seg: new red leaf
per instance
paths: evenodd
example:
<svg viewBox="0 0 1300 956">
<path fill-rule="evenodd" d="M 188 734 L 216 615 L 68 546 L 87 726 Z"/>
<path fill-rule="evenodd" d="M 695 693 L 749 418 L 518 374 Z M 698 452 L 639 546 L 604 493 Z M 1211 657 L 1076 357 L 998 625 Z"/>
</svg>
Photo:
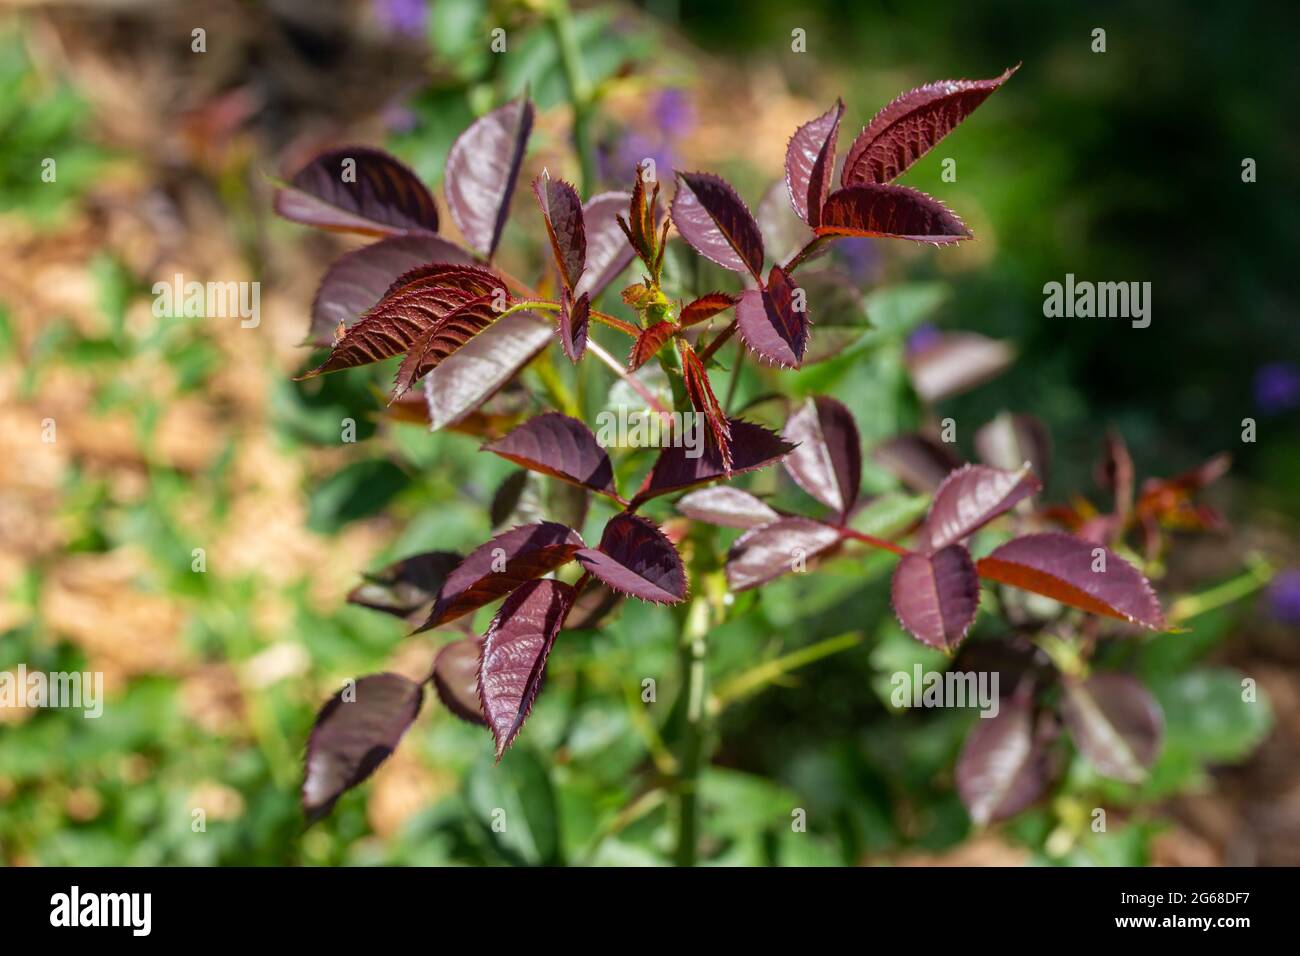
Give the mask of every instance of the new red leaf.
<svg viewBox="0 0 1300 956">
<path fill-rule="evenodd" d="M 1106 548 L 1067 534 L 1050 532 L 1025 536 L 1006 543 L 978 562 L 977 569 L 981 577 L 1043 595 L 1068 605 L 1154 630 L 1163 630 L 1167 626 L 1159 603 L 1149 582 L 1136 568 Z"/>
<path fill-rule="evenodd" d="M 895 238 L 938 244 L 951 243 L 972 237 L 964 224 L 950 209 L 932 197 L 907 187 L 888 185 L 866 185 L 842 189 L 831 194 L 823 205 L 820 224 L 815 231 L 818 236 L 857 236 Z"/>
<path fill-rule="evenodd" d="M 883 108 L 860 133 L 849 150 L 841 176 L 841 184 L 846 187 L 872 183 L 886 183 L 895 179 L 943 138 L 1007 80 L 1019 66 L 1009 69 L 998 77 L 986 80 L 948 80 L 927 84 L 902 95 Z"/>
<path fill-rule="evenodd" d="M 524 467 L 613 497 L 617 496 L 611 462 L 606 452 L 598 443 L 595 436 L 583 422 L 556 412 L 548 412 L 530 418 L 501 439 L 484 446 L 484 450 L 492 452 Z"/>
<path fill-rule="evenodd" d="M 504 296 L 504 283 L 493 271 L 479 267 L 450 264 L 434 264 L 413 270 L 398 278 L 380 300 L 336 342 L 330 354 L 322 364 L 300 377 L 308 378 L 328 372 L 377 362 L 410 350 L 421 337 L 436 327 L 451 313 L 469 301 L 486 296 Z"/>
<path fill-rule="evenodd" d="M 459 136 L 452 146 L 447 159 L 444 188 L 451 215 L 470 246 L 488 259 L 493 256 L 504 226 L 534 117 L 533 105 L 523 98 L 509 102 L 478 119 Z"/>
<path fill-rule="evenodd" d="M 782 461 L 786 470 L 800 487 L 817 500 L 835 510 L 843 519 L 856 502 L 861 484 L 861 451 L 859 434 L 851 413 L 843 404 L 834 399 L 825 396 L 808 399 L 787 422 L 782 437 L 798 446 Z"/>
<path fill-rule="evenodd" d="M 476 638 L 456 640 L 446 645 L 437 654 L 431 676 L 431 681 L 440 700 L 446 708 L 459 718 L 467 722 L 487 726 L 478 694 L 478 674 L 483 644 Z"/>
<path fill-rule="evenodd" d="M 680 446 L 671 446 L 663 449 L 633 501 L 635 507 L 649 499 L 728 476 L 728 472 L 715 445 L 705 442 L 703 453 L 695 457 L 688 456 L 690 449 Z M 758 469 L 774 463 L 790 451 L 793 446 L 762 426 L 732 418 L 728 421 L 733 447 L 733 457 L 730 474 L 734 475 Z"/>
<path fill-rule="evenodd" d="M 730 550 L 725 569 L 729 586 L 735 592 L 755 587 L 782 575 L 806 570 L 808 560 L 834 546 L 841 538 L 837 529 L 807 518 L 799 517 L 784 517 L 772 523 L 751 529 L 735 541 Z"/>
<path fill-rule="evenodd" d="M 496 321 L 500 313 L 496 308 L 500 298 L 494 293 L 470 300 L 450 312 L 440 321 L 428 330 L 413 344 L 398 370 L 391 400 L 396 400 L 410 388 L 412 384 L 461 348 Z"/>
<path fill-rule="evenodd" d="M 584 545 L 578 534 L 566 526 L 552 522 L 541 522 L 515 528 L 494 537 L 469 553 L 459 566 L 449 575 L 427 620 L 416 632 L 424 631 L 462 616 L 513 591 L 525 582 L 541 577 L 568 562 Z"/>
<path fill-rule="evenodd" d="M 312 305 L 312 317 L 308 339 L 313 345 L 330 347 L 340 331 L 354 325 L 365 312 L 373 307 L 396 280 L 411 269 L 426 263 L 472 264 L 474 260 L 470 253 L 440 236 L 424 233 L 409 233 L 389 237 L 344 254 L 331 265 L 323 276 Z"/>
<path fill-rule="evenodd" d="M 933 552 L 958 543 L 995 518 L 1007 511 L 1022 499 L 1039 491 L 1042 487 L 1026 466 L 1017 471 L 1005 471 L 982 465 L 969 464 L 947 476 L 936 493 L 926 521 L 923 539 L 928 539 L 927 550 Z"/>
<path fill-rule="evenodd" d="M 979 601 L 979 579 L 969 554 L 963 546 L 953 545 L 931 554 L 909 553 L 901 558 L 892 579 L 891 596 L 895 611 L 904 628 L 923 643 L 941 650 L 953 651 L 964 638 L 975 618 Z"/>
<path fill-rule="evenodd" d="M 583 274 L 586 263 L 587 241 L 581 201 L 575 188 L 564 180 L 551 180 L 545 170 L 541 177 L 534 179 L 532 187 L 541 207 L 554 258 L 567 291 L 572 292 Z"/>
<path fill-rule="evenodd" d="M 630 352 L 628 362 L 630 370 L 635 371 L 656 355 L 659 350 L 674 334 L 676 327 L 672 323 L 665 321 L 658 321 L 649 326 L 641 332 L 634 343 Z"/>
<path fill-rule="evenodd" d="M 1163 716 L 1158 704 L 1148 690 L 1133 676 L 1117 673 L 1094 674 L 1084 681 L 1070 680 L 1065 682 L 1061 713 L 1078 749 L 1095 769 L 1104 776 L 1131 783 L 1140 783 L 1158 755 L 1163 735 Z"/>
<path fill-rule="evenodd" d="M 419 712 L 422 700 L 421 686 L 404 677 L 389 672 L 363 677 L 334 695 L 318 714 L 307 745 L 304 780 L 301 795 L 303 808 L 309 822 L 315 822 L 328 814 L 341 794 L 363 781 L 390 755 Z"/>
<path fill-rule="evenodd" d="M 436 232 L 439 224 L 436 205 L 429 191 L 414 173 L 395 158 L 380 150 L 357 146 L 349 146 L 328 151 L 316 157 L 292 177 L 289 186 L 277 189 L 273 201 L 274 210 L 284 218 L 323 229 L 383 236 L 413 230 Z"/>
<path fill-rule="evenodd" d="M 706 173 L 678 173 L 679 185 L 672 203 L 672 220 L 681 236 L 700 254 L 729 270 L 751 273 L 760 283 L 764 252 L 760 230 L 749 210 L 733 188 L 720 177 Z"/>
<path fill-rule="evenodd" d="M 810 321 L 803 296 L 795 297 L 797 288 L 783 269 L 775 264 L 770 271 L 766 288 L 748 290 L 742 294 L 736 306 L 736 315 L 740 334 L 747 347 L 765 360 L 786 367 L 797 367 L 801 364 L 808 341 Z"/>
<path fill-rule="evenodd" d="M 529 714 L 541 686 L 547 658 L 575 597 L 574 588 L 549 578 L 527 583 L 514 592 L 503 604 L 484 637 L 478 683 L 481 710 L 493 734 L 498 762 L 515 738 Z"/>
<path fill-rule="evenodd" d="M 559 333 L 564 352 L 571 362 L 577 363 L 585 352 L 588 338 L 590 315 L 590 303 L 586 292 L 579 296 L 576 301 L 572 301 L 567 293 L 563 297 L 559 326 Z"/>
<path fill-rule="evenodd" d="M 687 394 L 696 413 L 704 416 L 709 432 L 709 436 L 717 450 L 726 472 L 730 472 L 732 465 L 731 437 L 729 421 L 711 387 L 706 369 L 698 356 L 687 342 L 679 341 L 679 349 Z"/>
<path fill-rule="evenodd" d="M 736 298 L 721 292 L 711 292 L 697 298 L 682 308 L 679 320 L 681 326 L 686 327 L 707 320 L 732 307 L 736 304 Z"/>
<path fill-rule="evenodd" d="M 831 188 L 839 123 L 845 108 L 843 102 L 839 99 L 830 110 L 796 130 L 787 147 L 785 166 L 787 185 L 793 207 L 803 221 L 815 228 L 819 225 L 822 205 Z"/>
<path fill-rule="evenodd" d="M 721 526 L 749 529 L 770 523 L 779 519 L 780 515 L 761 500 L 748 492 L 725 485 L 691 491 L 677 502 L 677 511 L 693 519 Z"/>
<path fill-rule="evenodd" d="M 673 544 L 653 522 L 634 514 L 625 513 L 614 516 L 606 525 L 598 549 L 583 549 L 577 553 L 577 559 L 587 571 L 618 592 L 652 603 L 679 603 L 685 599 L 687 591 L 685 570 Z"/>
</svg>

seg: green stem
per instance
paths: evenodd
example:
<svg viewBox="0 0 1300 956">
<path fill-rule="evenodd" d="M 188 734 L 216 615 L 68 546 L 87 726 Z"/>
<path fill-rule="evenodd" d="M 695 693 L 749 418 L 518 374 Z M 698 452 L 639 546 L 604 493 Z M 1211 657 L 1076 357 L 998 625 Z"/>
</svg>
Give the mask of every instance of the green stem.
<svg viewBox="0 0 1300 956">
<path fill-rule="evenodd" d="M 592 90 L 583 65 L 567 0 L 552 0 L 550 19 L 558 47 L 573 111 L 573 130 L 574 146 L 579 158 L 581 174 L 580 191 L 583 196 L 589 196 L 596 180 L 590 127 L 592 100 Z"/>
<path fill-rule="evenodd" d="M 677 825 L 675 862 L 677 866 L 690 867 L 696 864 L 698 849 L 699 823 L 698 793 L 700 773 L 704 762 L 707 728 L 705 653 L 710 610 L 705 596 L 697 596 L 689 606 L 679 650 L 686 707 L 683 733 L 678 760 L 678 774 L 675 790 L 677 806 Z"/>
<path fill-rule="evenodd" d="M 1248 568 L 1242 575 L 1221 583 L 1199 594 L 1183 596 L 1174 601 L 1170 607 L 1168 617 L 1171 622 L 1180 623 L 1245 597 L 1269 583 L 1274 574 L 1274 569 L 1263 557 L 1251 556 L 1247 558 Z"/>
</svg>

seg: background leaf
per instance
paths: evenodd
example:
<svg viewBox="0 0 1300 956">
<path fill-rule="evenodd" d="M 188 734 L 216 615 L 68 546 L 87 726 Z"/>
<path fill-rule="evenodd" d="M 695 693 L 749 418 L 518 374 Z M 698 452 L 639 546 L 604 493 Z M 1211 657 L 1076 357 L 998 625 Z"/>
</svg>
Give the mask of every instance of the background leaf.
<svg viewBox="0 0 1300 956">
<path fill-rule="evenodd" d="M 746 532 L 731 546 L 726 565 L 726 574 L 729 585 L 733 591 L 747 590 L 788 573 L 839 542 L 840 536 L 836 529 L 804 517 L 786 517 Z"/>
<path fill-rule="evenodd" d="M 437 209 L 433 197 L 415 174 L 398 160 L 381 150 L 358 146 L 348 146 L 326 152 L 315 158 L 293 176 L 288 187 L 277 188 L 273 202 L 275 211 L 284 218 L 323 229 L 381 236 L 413 230 L 436 232 L 439 224 Z M 344 181 L 345 161 L 352 161 L 346 167 L 350 181 Z"/>
<path fill-rule="evenodd" d="M 1007 511 L 1021 500 L 1041 489 L 1039 482 L 1025 467 L 1015 471 L 1004 471 L 983 465 L 969 464 L 949 474 L 936 492 L 925 526 L 929 551 L 937 551 L 963 540 L 981 527 Z"/>
<path fill-rule="evenodd" d="M 484 257 L 491 259 L 499 242 L 534 119 L 532 103 L 522 98 L 510 102 L 479 118 L 458 137 L 448 154 L 444 187 L 450 212 L 467 243 Z"/>
<path fill-rule="evenodd" d="M 1078 749 L 1098 772 L 1105 776 L 1131 783 L 1141 782 L 1158 755 L 1163 734 L 1163 717 L 1153 696 L 1135 677 L 1119 673 L 1099 673 L 1082 681 L 1066 680 L 1061 713 Z"/>
<path fill-rule="evenodd" d="M 1035 730 L 1031 699 L 1027 697 L 1003 698 L 997 716 L 976 719 L 959 756 L 956 769 L 956 779 L 958 792 L 973 821 L 980 826 L 1015 815 L 1037 800 L 1046 789 L 1052 775 L 1050 762 Z"/>
</svg>

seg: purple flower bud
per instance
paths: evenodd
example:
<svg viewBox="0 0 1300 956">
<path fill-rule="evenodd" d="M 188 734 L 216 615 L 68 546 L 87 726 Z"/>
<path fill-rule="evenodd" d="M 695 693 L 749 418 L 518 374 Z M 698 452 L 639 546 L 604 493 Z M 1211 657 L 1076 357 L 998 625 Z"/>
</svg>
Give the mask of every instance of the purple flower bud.
<svg viewBox="0 0 1300 956">
<path fill-rule="evenodd" d="M 907 338 L 905 348 L 907 355 L 911 356 L 919 354 L 938 344 L 942 338 L 942 334 L 938 327 L 929 322 L 921 324 L 911 332 Z"/>
<path fill-rule="evenodd" d="M 372 0 L 373 8 L 377 19 L 386 30 L 393 34 L 401 34 L 414 37 L 424 37 L 427 28 L 428 12 L 427 0 Z"/>
<path fill-rule="evenodd" d="M 1279 414 L 1300 406 L 1300 368 L 1289 362 L 1273 362 L 1265 365 L 1258 369 L 1254 379 L 1254 387 L 1256 403 L 1260 410 L 1267 414 Z"/>
<path fill-rule="evenodd" d="M 652 113 L 659 128 L 667 137 L 679 137 L 689 133 L 695 124 L 694 110 L 684 91 L 677 89 L 666 89 L 657 94 L 653 102 Z"/>
</svg>

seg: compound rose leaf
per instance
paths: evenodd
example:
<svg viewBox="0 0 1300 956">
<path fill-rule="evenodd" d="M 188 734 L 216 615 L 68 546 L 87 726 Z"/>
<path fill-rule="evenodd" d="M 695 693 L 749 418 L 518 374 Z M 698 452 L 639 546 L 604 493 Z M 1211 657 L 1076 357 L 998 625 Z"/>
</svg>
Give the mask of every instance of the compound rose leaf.
<svg viewBox="0 0 1300 956">
<path fill-rule="evenodd" d="M 748 272 L 760 281 L 764 254 L 762 237 L 758 225 L 741 198 L 726 181 L 713 174 L 678 172 L 679 186 L 672 202 L 672 220 L 681 236 L 699 253 L 719 265 L 736 272 Z"/>
<path fill-rule="evenodd" d="M 277 189 L 273 199 L 273 210 L 286 219 L 328 230 L 383 236 L 414 230 L 436 233 L 439 223 L 437 209 L 432 195 L 415 174 L 398 160 L 381 150 L 358 146 L 349 146 L 328 151 L 317 156 L 294 175 L 287 186 Z"/>
<path fill-rule="evenodd" d="M 363 677 L 334 695 L 319 712 L 307 745 L 304 778 L 301 796 L 303 809 L 310 824 L 326 816 L 343 793 L 366 779 L 392 752 L 419 712 L 422 700 L 421 685 L 396 674 L 383 673 Z"/>
<path fill-rule="evenodd" d="M 450 312 L 415 341 L 399 368 L 390 402 L 400 397 L 419 379 L 461 348 L 496 321 L 499 315 L 499 297 L 494 293 L 470 300 Z"/>
<path fill-rule="evenodd" d="M 518 527 L 502 533 L 470 552 L 448 577 L 428 618 L 415 633 L 427 630 L 460 617 L 517 589 L 521 584 L 540 577 L 569 562 L 584 545 L 579 535 L 567 526 L 552 522 L 541 522 Z"/>
<path fill-rule="evenodd" d="M 501 236 L 534 118 L 532 103 L 520 97 L 479 118 L 464 131 L 453 144 L 447 158 L 444 187 L 450 212 L 467 243 L 484 257 L 491 259 Z"/>
<path fill-rule="evenodd" d="M 424 378 L 424 392 L 432 431 L 459 424 L 501 389 L 554 339 L 554 326 L 530 313 L 515 313 L 499 319 L 442 362 Z"/>
<path fill-rule="evenodd" d="M 664 447 L 632 503 L 633 508 L 655 497 L 728 476 L 728 472 L 714 443 L 705 442 L 702 455 L 681 445 Z M 769 466 L 789 453 L 793 446 L 762 426 L 733 418 L 728 421 L 732 443 L 731 476 Z"/>
<path fill-rule="evenodd" d="M 613 497 L 617 496 L 611 461 L 591 430 L 580 420 L 555 412 L 548 412 L 530 418 L 500 439 L 484 446 L 484 450 L 492 452 L 524 467 Z"/>
<path fill-rule="evenodd" d="M 984 80 L 947 80 L 930 83 L 903 94 L 883 108 L 860 133 L 850 148 L 841 175 L 841 184 L 846 187 L 868 184 L 888 183 L 900 175 L 949 133 L 994 92 L 1018 69 L 1018 64 L 995 78 Z"/>
<path fill-rule="evenodd" d="M 952 651 L 961 643 L 974 620 L 978 608 L 980 587 L 975 565 L 962 545 L 952 545 L 931 554 L 913 552 L 902 557 L 893 576 L 891 590 L 892 603 L 900 622 L 906 630 L 923 643 L 941 650 Z"/>
<path fill-rule="evenodd" d="M 507 598 L 483 637 L 481 665 L 478 676 L 478 690 L 481 709 L 494 738 L 498 762 L 516 737 L 529 714 L 540 689 L 548 656 L 575 598 L 573 586 L 550 579 L 540 579 L 525 584 Z"/>
<path fill-rule="evenodd" d="M 747 529 L 771 523 L 779 519 L 780 515 L 760 499 L 745 491 L 724 484 L 690 492 L 678 501 L 676 507 L 679 512 L 693 519 L 716 525 Z"/>
<path fill-rule="evenodd" d="M 1165 630 L 1167 624 L 1151 584 L 1137 569 L 1107 548 L 1065 533 L 1047 532 L 1016 538 L 997 548 L 977 564 L 978 573 L 985 578 L 1046 596 L 1064 604 L 1154 630 Z"/>
</svg>

